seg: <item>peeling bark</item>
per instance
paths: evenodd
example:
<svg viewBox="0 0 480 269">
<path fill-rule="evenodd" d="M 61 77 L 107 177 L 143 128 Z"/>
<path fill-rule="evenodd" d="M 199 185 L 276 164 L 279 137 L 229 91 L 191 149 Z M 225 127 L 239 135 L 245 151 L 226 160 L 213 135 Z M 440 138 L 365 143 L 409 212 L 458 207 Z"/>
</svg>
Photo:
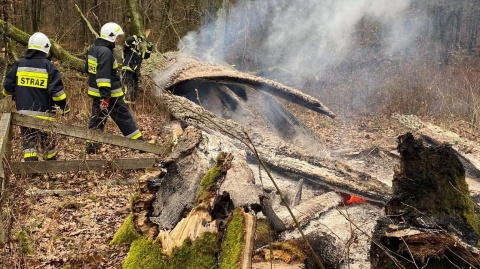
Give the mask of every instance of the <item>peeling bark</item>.
<svg viewBox="0 0 480 269">
<path fill-rule="evenodd" d="M 391 191 L 388 186 L 367 174 L 355 170 L 333 159 L 309 156 L 292 146 L 272 136 L 265 138 L 265 134 L 255 132 L 254 130 L 249 130 L 233 121 L 217 117 L 210 112 L 181 97 L 168 94 L 164 94 L 163 99 L 174 118 L 178 119 L 207 130 L 219 130 L 246 143 L 249 143 L 246 134 L 250 135 L 254 144 L 262 159 L 271 169 L 284 173 L 295 175 L 296 178 L 307 178 L 311 181 L 329 188 L 335 190 L 356 195 L 374 202 L 385 203 L 389 198 Z M 251 151 L 246 151 L 250 161 L 254 162 L 256 161 Z M 234 139 L 232 142 L 241 148 L 246 147 Z M 283 145 L 277 148 L 276 145 Z"/>
<path fill-rule="evenodd" d="M 206 81 L 211 81 L 216 83 L 235 84 L 235 83 L 247 85 L 257 90 L 264 91 L 268 93 L 300 105 L 333 118 L 336 115 L 331 111 L 320 101 L 293 88 L 286 86 L 274 81 L 237 71 L 231 67 L 216 65 L 201 61 L 192 56 L 175 53 L 167 53 L 162 60 L 157 62 L 153 72 L 160 75 L 155 77 L 156 82 L 160 88 L 169 90 L 175 93 L 175 87 L 182 82 L 198 79 Z"/>
<path fill-rule="evenodd" d="M 202 140 L 198 129 L 188 128 L 180 141 L 172 155 L 171 160 L 176 160 L 168 164 L 168 174 L 158 183 L 159 188 L 155 195 L 155 200 L 153 204 L 153 210 L 150 219 L 152 222 L 158 225 L 159 229 L 173 229 L 180 220 L 182 216 L 183 212 L 187 212 L 193 208 L 196 195 L 199 188 L 200 180 L 212 165 L 212 160 L 205 158 L 203 154 L 190 146 L 198 145 Z"/>
</svg>

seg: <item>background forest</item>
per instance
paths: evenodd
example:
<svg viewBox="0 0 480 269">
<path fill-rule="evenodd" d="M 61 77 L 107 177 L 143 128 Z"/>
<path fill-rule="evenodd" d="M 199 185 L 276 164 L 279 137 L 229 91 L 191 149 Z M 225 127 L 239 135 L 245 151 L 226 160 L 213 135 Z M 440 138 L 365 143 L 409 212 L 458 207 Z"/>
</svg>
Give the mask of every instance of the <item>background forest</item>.
<svg viewBox="0 0 480 269">
<path fill-rule="evenodd" d="M 144 27 L 151 30 L 148 40 L 154 43 L 154 54 L 178 50 L 195 55 L 206 61 L 233 66 L 237 69 L 277 81 L 300 90 L 319 99 L 338 116 L 334 122 L 313 112 L 290 107 L 311 128 L 318 132 L 324 129 L 328 142 L 352 138 L 328 127 L 349 128 L 347 122 L 356 120 L 360 117 L 378 118 L 395 114 L 415 114 L 477 141 L 480 121 L 480 0 L 221 0 L 137 0 L 142 14 Z M 0 246 L 0 267 L 15 268 L 120 268 L 129 247 L 111 247 L 108 242 L 130 212 L 130 198 L 135 192 L 137 172 L 85 172 L 87 173 L 44 175 L 33 178 L 19 177 L 11 182 L 1 217 L 8 220 L 11 242 Z M 0 60 L 1 79 L 15 59 L 23 55 L 25 47 L 4 35 L 10 25 L 30 34 L 40 30 L 75 56 L 82 59 L 95 38 L 76 9 L 82 12 L 97 32 L 105 22 L 114 21 L 121 25 L 127 36 L 133 34 L 128 11 L 128 0 L 0 0 L 1 8 L 0 26 L 0 48 L 4 48 Z M 85 126 L 90 112 L 90 101 L 86 94 L 86 76 L 53 57 L 63 75 L 66 88 L 74 113 L 61 120 Z M 132 110 L 147 139 L 154 139 L 161 131 L 164 115 L 143 96 L 143 102 Z M 75 197 L 25 197 L 26 189 L 32 186 L 39 189 L 68 189 L 79 190 Z M 79 159 L 84 153 L 84 142 L 68 139 L 60 141 L 61 159 Z M 108 147 L 101 157 L 116 157 L 135 154 Z M 23 249 L 22 234 L 28 234 L 33 248 Z M 115 126 L 107 126 L 108 131 L 119 134 Z M 361 131 L 370 126 L 362 120 Z M 154 88 L 143 81 L 143 88 Z"/>
<path fill-rule="evenodd" d="M 153 30 L 149 38 L 154 42 L 156 52 L 180 50 L 194 54 L 206 60 L 227 63 L 240 70 L 271 78 L 303 90 L 320 99 L 339 113 L 406 113 L 457 116 L 477 125 L 479 100 L 478 63 L 478 30 L 480 22 L 480 0 L 403 0 L 392 2 L 387 0 L 327 1 L 308 0 L 300 2 L 280 0 L 252 1 L 184 0 L 177 1 L 141 0 L 137 2 L 144 16 L 144 26 Z M 97 31 L 107 21 L 119 22 L 129 34 L 129 17 L 126 0 L 77 0 L 60 1 L 30 0 L 2 0 L 2 19 L 27 32 L 42 31 L 71 52 L 81 57 L 94 38 L 76 10 L 77 5 Z M 23 52 L 24 47 L 16 47 L 19 54 Z M 9 41 L 4 37 L 2 43 Z"/>
</svg>

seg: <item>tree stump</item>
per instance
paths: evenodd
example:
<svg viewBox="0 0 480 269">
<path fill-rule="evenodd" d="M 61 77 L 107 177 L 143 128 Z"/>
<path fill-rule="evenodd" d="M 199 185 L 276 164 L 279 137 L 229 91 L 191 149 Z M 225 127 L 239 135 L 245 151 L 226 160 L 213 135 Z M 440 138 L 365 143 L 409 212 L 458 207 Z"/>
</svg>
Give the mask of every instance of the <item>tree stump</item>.
<svg viewBox="0 0 480 269">
<path fill-rule="evenodd" d="M 469 195 L 468 186 L 465 180 L 465 170 L 456 153 L 448 143 L 433 147 L 425 147 L 420 140 L 416 140 L 410 132 L 397 138 L 399 142 L 398 149 L 401 155 L 400 169 L 396 171 L 392 182 L 393 192 L 393 197 L 385 206 L 386 217 L 379 220 L 374 231 L 370 253 L 371 268 L 469 268 L 473 265 L 478 265 L 479 252 L 476 247 L 478 239 L 478 220 L 474 211 L 474 205 Z"/>
</svg>

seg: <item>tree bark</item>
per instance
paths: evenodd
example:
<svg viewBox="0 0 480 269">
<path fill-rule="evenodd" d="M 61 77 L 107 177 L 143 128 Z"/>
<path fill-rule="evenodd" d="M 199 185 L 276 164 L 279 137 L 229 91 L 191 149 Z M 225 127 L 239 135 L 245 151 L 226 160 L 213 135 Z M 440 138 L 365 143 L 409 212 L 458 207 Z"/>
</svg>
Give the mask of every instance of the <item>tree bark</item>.
<svg viewBox="0 0 480 269">
<path fill-rule="evenodd" d="M 95 37 L 96 38 L 100 37 L 99 36 L 99 35 L 93 28 L 90 23 L 84 15 L 78 6 L 75 3 L 75 8 L 84 22 L 85 22 L 86 26 Z"/>
<path fill-rule="evenodd" d="M 132 0 L 126 0 L 129 12 L 130 26 L 130 31 L 131 35 L 135 35 L 133 34 L 139 35 L 139 34 L 143 35 L 145 30 L 143 22 L 143 15 L 141 11 L 138 2 L 140 1 Z"/>
</svg>

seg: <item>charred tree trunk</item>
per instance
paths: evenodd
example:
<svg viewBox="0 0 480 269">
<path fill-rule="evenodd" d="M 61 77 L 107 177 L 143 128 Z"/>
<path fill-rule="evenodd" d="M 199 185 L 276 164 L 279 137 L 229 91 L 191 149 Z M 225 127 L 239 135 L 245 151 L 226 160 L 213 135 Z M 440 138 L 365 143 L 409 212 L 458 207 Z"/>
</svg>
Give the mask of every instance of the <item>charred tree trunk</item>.
<svg viewBox="0 0 480 269">
<path fill-rule="evenodd" d="M 425 147 L 420 140 L 416 140 L 410 132 L 399 137 L 398 149 L 401 154 L 401 165 L 400 170 L 396 171 L 393 181 L 393 197 L 385 207 L 387 217 L 380 219 L 375 229 L 370 252 L 372 268 L 470 268 L 478 265 L 479 252 L 476 248 L 479 228 L 478 221 L 465 179 L 465 171 L 455 152 L 449 145 L 445 144 L 435 147 Z"/>
</svg>

